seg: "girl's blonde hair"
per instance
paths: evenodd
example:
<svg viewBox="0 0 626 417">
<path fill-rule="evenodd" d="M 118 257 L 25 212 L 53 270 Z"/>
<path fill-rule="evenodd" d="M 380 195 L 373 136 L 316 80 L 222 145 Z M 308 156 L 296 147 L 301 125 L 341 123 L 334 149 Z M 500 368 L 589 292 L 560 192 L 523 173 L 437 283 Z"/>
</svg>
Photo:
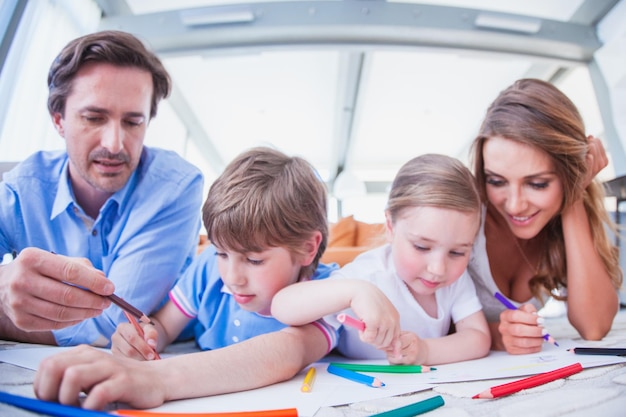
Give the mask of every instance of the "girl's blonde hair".
<svg viewBox="0 0 626 417">
<path fill-rule="evenodd" d="M 317 268 L 319 260 L 327 245 L 328 233 L 326 189 L 311 164 L 299 157 L 289 157 L 273 148 L 257 147 L 242 153 L 231 162 L 210 188 L 208 195 L 203 207 L 203 220 L 209 240 L 220 247 L 239 252 L 259 252 L 271 247 L 282 247 L 288 249 L 293 255 L 304 254 L 304 243 L 318 230 L 322 236 L 317 254 L 312 264 L 303 268 L 301 272 L 301 278 L 310 277 Z"/>
<path fill-rule="evenodd" d="M 477 219 L 480 215 L 481 201 L 475 180 L 470 170 L 457 159 L 445 155 L 435 154 L 425 154 L 412 159 L 401 167 L 392 184 L 386 209 L 393 223 L 403 215 L 404 209 L 418 207 L 433 207 L 449 209 L 465 212 L 476 213 Z"/>
<path fill-rule="evenodd" d="M 472 155 L 474 171 L 483 200 L 487 202 L 483 154 L 484 143 L 491 137 L 498 136 L 531 146 L 544 152 L 552 159 L 556 174 L 561 181 L 563 192 L 562 211 L 582 198 L 591 229 L 594 245 L 603 261 L 615 287 L 620 288 L 623 278 L 619 263 L 619 251 L 611 242 L 604 226 L 616 231 L 615 224 L 609 217 L 604 205 L 604 189 L 596 179 L 583 190 L 583 182 L 587 174 L 586 159 L 588 144 L 583 121 L 575 105 L 559 90 L 551 84 L 537 79 L 521 79 L 500 93 L 488 110 L 477 137 L 472 146 Z M 540 262 L 538 274 L 529 282 L 534 297 L 539 297 L 543 291 L 549 293 L 561 286 L 567 287 L 567 274 L 565 248 L 560 213 L 545 226 L 547 248 Z"/>
</svg>

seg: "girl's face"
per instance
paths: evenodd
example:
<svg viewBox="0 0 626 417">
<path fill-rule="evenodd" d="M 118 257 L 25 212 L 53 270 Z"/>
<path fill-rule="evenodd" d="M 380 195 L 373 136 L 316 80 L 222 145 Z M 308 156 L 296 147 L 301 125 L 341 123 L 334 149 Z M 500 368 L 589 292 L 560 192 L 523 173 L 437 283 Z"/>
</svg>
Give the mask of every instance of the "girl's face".
<svg viewBox="0 0 626 417">
<path fill-rule="evenodd" d="M 486 192 L 489 202 L 506 221 L 514 235 L 521 239 L 530 239 L 536 236 L 553 217 L 559 214 L 563 199 L 562 183 L 555 173 L 553 163 L 548 154 L 536 148 L 514 141 L 500 137 L 492 137 L 485 141 L 483 149 L 484 169 L 486 181 Z"/>
<path fill-rule="evenodd" d="M 480 218 L 478 212 L 471 213 L 448 209 L 432 207 L 416 207 L 404 210 L 401 217 L 392 224 L 389 214 L 387 212 L 387 234 L 391 245 L 392 255 L 397 274 L 403 280 L 414 295 L 433 295 L 438 288 L 450 285 L 456 281 L 466 269 L 474 240 L 479 226 Z"/>
<path fill-rule="evenodd" d="M 235 300 L 242 309 L 264 315 L 270 315 L 271 302 L 275 294 L 281 289 L 298 281 L 301 267 L 307 264 L 298 261 L 292 253 L 283 247 L 273 247 L 257 253 L 243 253 L 216 248 L 216 255 L 218 259 L 218 268 L 223 282 L 231 292 Z"/>
</svg>

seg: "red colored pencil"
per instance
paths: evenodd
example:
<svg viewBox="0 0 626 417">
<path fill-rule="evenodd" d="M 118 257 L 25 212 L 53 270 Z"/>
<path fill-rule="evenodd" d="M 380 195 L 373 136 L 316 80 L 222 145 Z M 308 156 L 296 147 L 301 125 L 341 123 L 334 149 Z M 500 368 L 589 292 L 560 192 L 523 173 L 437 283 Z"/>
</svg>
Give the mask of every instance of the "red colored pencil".
<svg viewBox="0 0 626 417">
<path fill-rule="evenodd" d="M 342 323 L 346 325 L 350 326 L 362 331 L 365 329 L 365 323 L 362 321 L 354 318 L 346 314 L 337 314 L 337 320 Z"/>
<path fill-rule="evenodd" d="M 472 397 L 475 399 L 490 399 L 508 395 L 515 393 L 521 390 L 530 388 L 572 375 L 583 370 L 581 363 L 576 363 L 571 365 L 551 371 L 539 374 L 513 382 L 492 387 Z"/>
</svg>

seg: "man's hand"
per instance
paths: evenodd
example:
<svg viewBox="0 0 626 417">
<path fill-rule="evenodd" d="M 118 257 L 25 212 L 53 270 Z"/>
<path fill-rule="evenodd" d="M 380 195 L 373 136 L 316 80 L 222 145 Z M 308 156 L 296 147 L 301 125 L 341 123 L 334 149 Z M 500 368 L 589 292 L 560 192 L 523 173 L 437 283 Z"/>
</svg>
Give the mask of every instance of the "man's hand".
<svg viewBox="0 0 626 417">
<path fill-rule="evenodd" d="M 77 324 L 83 320 L 97 316 L 110 305 L 110 300 L 106 297 L 114 292 L 114 284 L 106 278 L 103 272 L 95 269 L 86 259 L 70 258 L 34 248 L 26 248 L 13 261 L 0 267 L 0 310 L 19 330 L 30 331 L 54 330 Z"/>
</svg>

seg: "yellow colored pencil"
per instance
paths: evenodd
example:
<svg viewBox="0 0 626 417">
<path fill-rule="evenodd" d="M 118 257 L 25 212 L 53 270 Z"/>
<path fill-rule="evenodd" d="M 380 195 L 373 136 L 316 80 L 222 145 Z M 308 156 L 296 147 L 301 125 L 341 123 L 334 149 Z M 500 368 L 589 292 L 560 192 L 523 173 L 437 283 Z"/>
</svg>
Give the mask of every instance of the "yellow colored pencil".
<svg viewBox="0 0 626 417">
<path fill-rule="evenodd" d="M 313 387 L 314 379 L 315 379 L 316 371 L 315 367 L 310 367 L 305 377 L 301 387 L 301 391 L 304 392 L 311 392 Z"/>
</svg>

